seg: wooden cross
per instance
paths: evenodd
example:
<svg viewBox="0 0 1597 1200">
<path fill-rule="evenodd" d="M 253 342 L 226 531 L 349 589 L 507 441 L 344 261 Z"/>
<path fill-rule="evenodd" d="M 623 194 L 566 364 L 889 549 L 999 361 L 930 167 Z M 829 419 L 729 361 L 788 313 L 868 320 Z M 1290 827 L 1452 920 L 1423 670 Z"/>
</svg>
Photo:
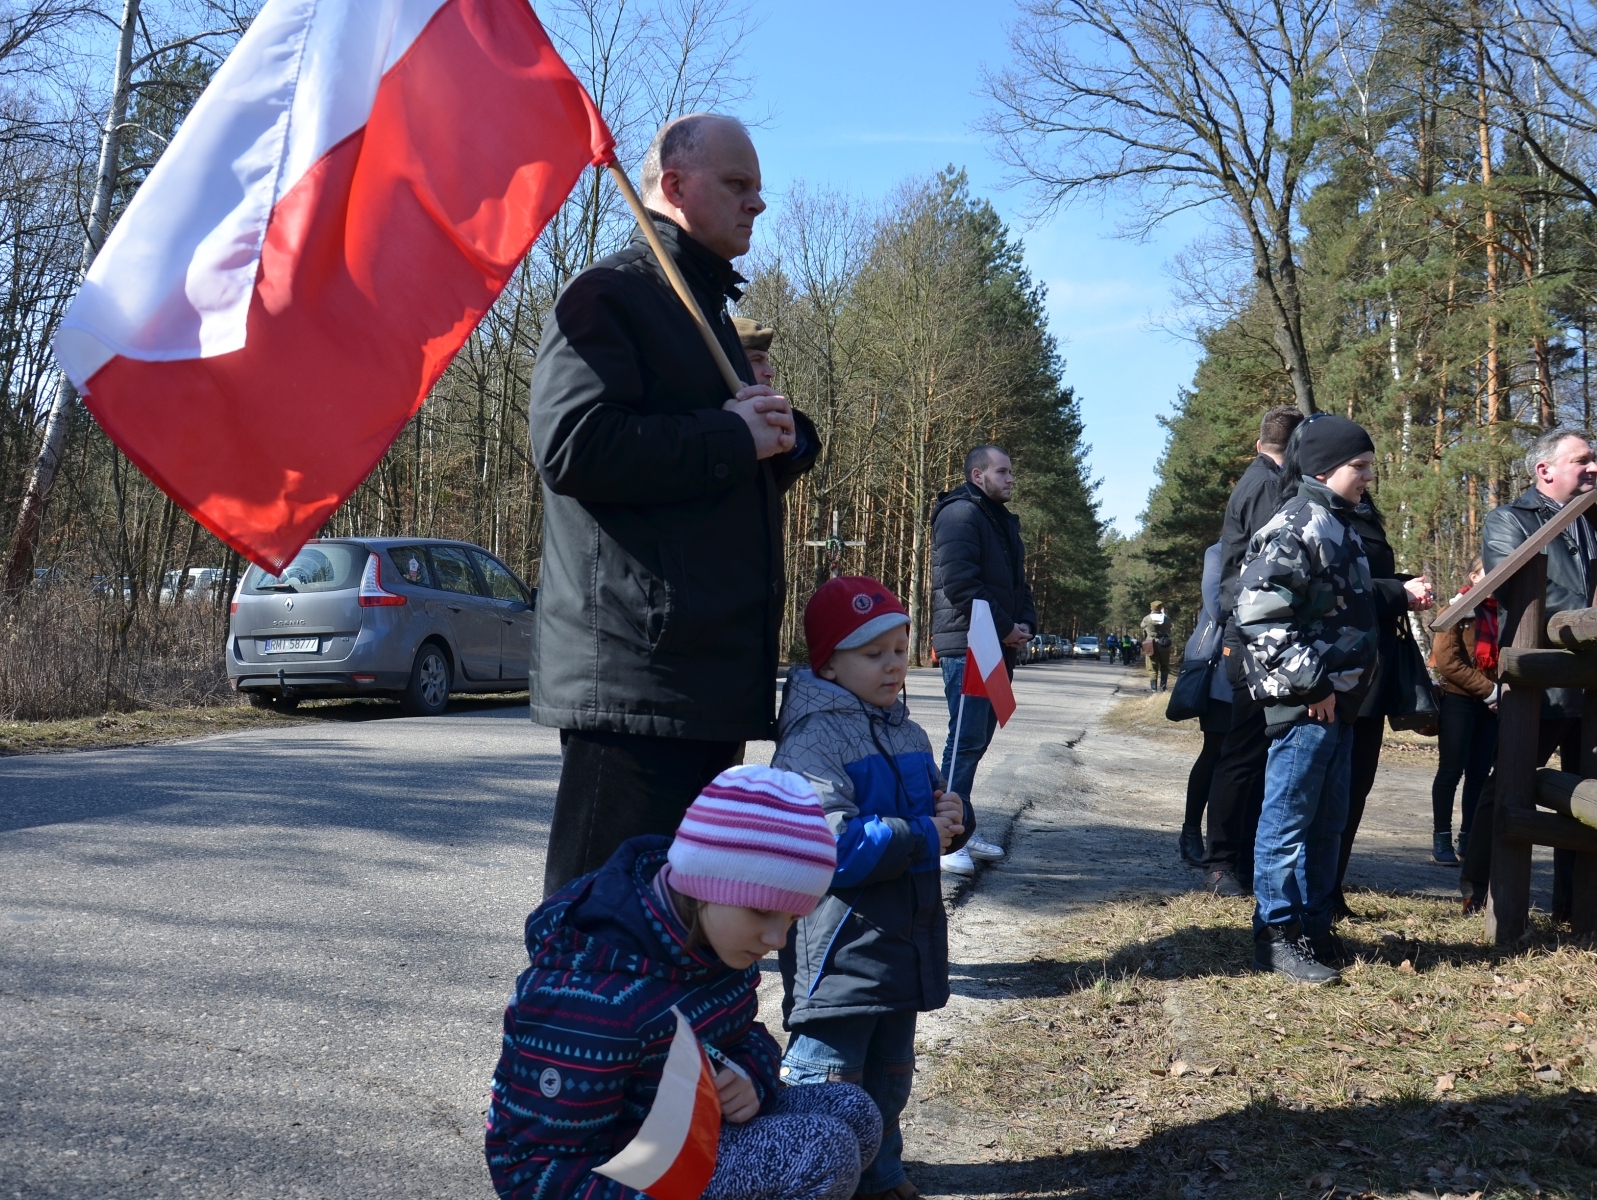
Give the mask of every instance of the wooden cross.
<svg viewBox="0 0 1597 1200">
<path fill-rule="evenodd" d="M 846 548 L 863 547 L 866 543 L 862 540 L 846 541 L 841 538 L 839 531 L 839 511 L 834 509 L 832 513 L 832 530 L 830 536 L 823 540 L 806 540 L 803 545 L 824 549 L 830 578 L 838 578 L 841 572 L 840 560 Z"/>
</svg>

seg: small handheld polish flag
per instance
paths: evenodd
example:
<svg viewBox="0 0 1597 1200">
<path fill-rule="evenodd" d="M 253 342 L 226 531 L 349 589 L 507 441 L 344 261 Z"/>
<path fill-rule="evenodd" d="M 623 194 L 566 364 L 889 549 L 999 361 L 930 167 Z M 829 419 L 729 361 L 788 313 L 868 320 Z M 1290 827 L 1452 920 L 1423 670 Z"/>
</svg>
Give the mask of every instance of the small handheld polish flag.
<svg viewBox="0 0 1597 1200">
<path fill-rule="evenodd" d="M 977 599 L 973 601 L 967 641 L 967 657 L 962 686 L 962 695 L 986 697 L 992 704 L 1000 726 L 1004 726 L 1017 708 L 990 607 L 985 600 Z"/>
<path fill-rule="evenodd" d="M 656 1200 L 698 1200 L 710 1181 L 716 1165 L 721 1122 L 720 1101 L 710 1061 L 691 1026 L 678 1008 L 671 1008 L 678 1021 L 654 1103 L 637 1134 L 617 1155 L 593 1170 Z"/>
<path fill-rule="evenodd" d="M 967 639 L 967 655 L 962 680 L 960 702 L 956 715 L 953 743 L 954 747 L 948 770 L 948 784 L 952 788 L 962 728 L 965 696 L 986 697 L 992 705 L 1000 726 L 1005 725 L 1016 707 L 1009 677 L 990 607 L 984 599 L 973 599 Z"/>
</svg>

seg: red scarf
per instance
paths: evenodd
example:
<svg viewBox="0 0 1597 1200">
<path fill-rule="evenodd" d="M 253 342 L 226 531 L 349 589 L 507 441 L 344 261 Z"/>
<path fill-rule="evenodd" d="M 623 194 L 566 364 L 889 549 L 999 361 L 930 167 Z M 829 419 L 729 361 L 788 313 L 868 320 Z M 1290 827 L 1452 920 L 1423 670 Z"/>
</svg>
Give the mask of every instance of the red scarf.
<svg viewBox="0 0 1597 1200">
<path fill-rule="evenodd" d="M 1499 660 L 1499 607 L 1495 597 L 1488 597 L 1477 607 L 1474 618 L 1476 637 L 1474 652 L 1476 666 L 1484 672 L 1496 672 Z M 1466 586 L 1462 591 L 1467 592 L 1470 588 Z"/>
</svg>

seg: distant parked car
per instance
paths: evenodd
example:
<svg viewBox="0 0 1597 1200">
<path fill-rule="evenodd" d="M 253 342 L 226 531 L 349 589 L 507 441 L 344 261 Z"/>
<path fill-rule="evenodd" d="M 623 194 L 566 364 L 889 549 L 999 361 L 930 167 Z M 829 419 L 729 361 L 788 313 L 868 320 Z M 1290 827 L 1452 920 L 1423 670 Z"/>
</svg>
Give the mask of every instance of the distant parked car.
<svg viewBox="0 0 1597 1200">
<path fill-rule="evenodd" d="M 373 695 L 397 697 L 413 716 L 442 713 L 451 694 L 519 691 L 528 685 L 535 592 L 485 549 L 465 543 L 433 539 L 357 538 L 311 541 L 279 576 L 253 566 L 243 578 L 231 605 L 227 662 L 232 684 L 256 706 L 294 707 L 301 699 Z"/>
<path fill-rule="evenodd" d="M 1089 658 L 1095 661 L 1099 659 L 1100 655 L 1099 639 L 1095 636 L 1079 636 L 1074 645 L 1074 656 L 1078 658 Z"/>
<path fill-rule="evenodd" d="M 196 567 L 188 569 L 186 583 L 182 578 L 182 573 L 176 569 L 165 573 L 159 599 L 164 603 L 174 603 L 181 588 L 181 595 L 184 600 L 198 600 L 209 601 L 214 598 L 216 589 L 224 586 L 225 570 L 219 567 L 207 568 Z"/>
</svg>

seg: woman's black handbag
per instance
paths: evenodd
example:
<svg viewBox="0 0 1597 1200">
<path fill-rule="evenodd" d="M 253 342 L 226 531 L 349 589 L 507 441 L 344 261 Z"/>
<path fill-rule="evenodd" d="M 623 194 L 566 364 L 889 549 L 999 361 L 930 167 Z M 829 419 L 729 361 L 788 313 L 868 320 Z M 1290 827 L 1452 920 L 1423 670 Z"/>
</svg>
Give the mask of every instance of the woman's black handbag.
<svg viewBox="0 0 1597 1200">
<path fill-rule="evenodd" d="M 1183 662 L 1177 681 L 1171 690 L 1166 714 L 1168 719 L 1174 721 L 1184 721 L 1203 716 L 1209 705 L 1210 687 L 1214 665 L 1212 660 L 1190 660 Z"/>
<path fill-rule="evenodd" d="M 1390 726 L 1394 731 L 1407 730 L 1426 736 L 1435 735 L 1439 729 L 1440 694 L 1427 669 L 1424 657 L 1414 639 L 1407 620 L 1403 619 L 1399 624 L 1393 661 L 1383 663 L 1383 704 Z"/>
</svg>

